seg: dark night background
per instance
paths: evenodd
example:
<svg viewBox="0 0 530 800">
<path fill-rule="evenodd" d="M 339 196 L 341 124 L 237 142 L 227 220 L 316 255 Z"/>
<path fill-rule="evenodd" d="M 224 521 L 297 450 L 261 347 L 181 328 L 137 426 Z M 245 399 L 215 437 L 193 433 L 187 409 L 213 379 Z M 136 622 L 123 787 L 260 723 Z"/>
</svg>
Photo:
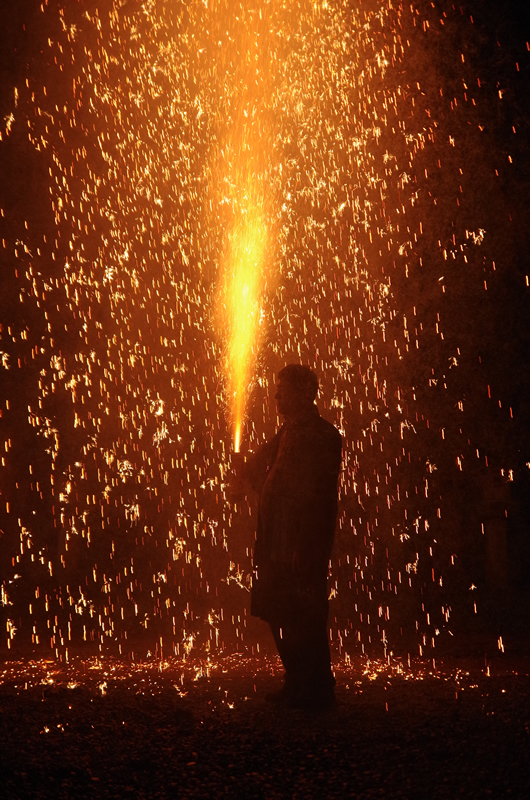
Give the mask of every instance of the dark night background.
<svg viewBox="0 0 530 800">
<path fill-rule="evenodd" d="M 389 339 L 402 333 L 402 316 L 423 322 L 420 348 L 393 362 L 384 375 L 412 423 L 423 427 L 415 439 L 406 428 L 403 448 L 391 438 L 389 449 L 395 448 L 406 520 L 440 507 L 441 517 L 430 530 L 439 547 L 433 556 L 431 538 L 419 539 L 421 597 L 397 597 L 390 627 L 402 630 L 408 615 L 412 621 L 418 603 L 433 610 L 441 598 L 433 574 L 443 575 L 442 610 L 450 603 L 454 632 L 487 632 L 492 640 L 525 630 L 529 607 L 528 572 L 530 566 L 529 415 L 529 234 L 528 217 L 530 52 L 529 13 L 526 5 L 475 2 L 465 3 L 418 3 L 403 19 L 405 36 L 415 35 L 417 20 L 445 21 L 444 31 L 414 46 L 388 82 L 422 89 L 416 100 L 428 95 L 429 115 L 436 119 L 436 138 L 417 154 L 411 170 L 425 200 L 407 212 L 409 222 L 425 225 L 409 269 L 397 253 L 392 273 L 393 313 L 388 320 Z M 0 545 L 2 580 L 8 582 L 20 532 L 14 520 L 35 511 L 41 521 L 40 542 L 54 566 L 60 562 L 64 541 L 58 533 L 51 501 L 18 483 L 18 471 L 26 470 L 30 452 L 43 476 L 49 468 L 42 441 L 27 424 L 26 399 L 36 408 L 38 372 L 49 356 L 40 361 L 39 348 L 47 337 L 48 322 L 62 320 L 59 307 L 25 303 L 24 318 L 28 339 L 14 347 L 5 331 L 20 322 L 20 277 L 10 244 L 25 241 L 32 251 L 41 247 L 50 277 L 59 276 L 67 253 L 67 237 L 57 238 L 55 267 L 49 259 L 55 229 L 49 194 L 52 154 L 39 152 L 21 135 L 19 117 L 0 145 L 2 236 L 1 311 L 3 346 L 13 366 L 21 356 L 27 368 L 3 370 L 1 391 L 11 408 L 0 421 L 3 440 L 14 439 L 13 464 L 3 475 L 4 493 L 16 510 L 2 517 Z M 69 89 L 67 76 L 59 75 L 48 50 L 48 38 L 57 35 L 58 17 L 50 12 L 44 25 L 39 3 L 2 4 L 0 117 L 4 120 L 13 109 L 13 86 L 38 78 L 60 97 Z M 373 583 L 409 558 L 397 541 L 382 538 L 372 547 Z M 469 231 L 486 230 L 483 244 L 470 255 L 473 269 L 463 270 L 461 260 L 441 257 L 443 246 L 470 253 Z M 56 470 L 67 470 L 83 450 L 82 433 L 75 432 L 61 444 Z M 161 555 L 144 549 L 160 545 L 157 540 L 135 541 L 135 554 L 146 566 L 145 582 L 164 562 Z M 333 575 L 346 582 L 349 576 L 343 556 L 352 550 L 340 525 Z M 377 435 L 371 451 L 360 459 L 358 482 L 372 482 L 378 465 Z M 54 396 L 45 411 L 51 419 L 72 427 L 74 409 Z M 70 357 L 73 336 L 81 335 L 81 317 L 74 316 L 54 346 Z M 67 564 L 70 583 L 92 570 L 90 556 L 80 551 Z M 414 496 L 426 475 L 425 464 L 436 463 L 436 470 L 429 475 L 430 501 L 422 505 Z M 344 593 L 332 608 L 354 630 L 357 623 Z M 14 594 L 20 607 L 31 600 L 35 578 L 23 579 Z M 87 294 L 83 313 L 93 312 L 103 326 L 110 325 L 106 305 L 99 307 Z M 324 396 L 345 391 L 339 375 L 323 374 Z M 341 501 L 342 521 L 360 513 L 352 492 Z M 82 26 L 83 14 L 98 4 L 81 2 L 66 10 Z M 31 628 L 21 618 L 17 641 L 30 643 Z M 201 342 L 188 340 L 189 353 L 200 360 Z M 374 509 L 366 499 L 360 519 L 373 520 Z M 389 272 L 373 251 L 374 274 Z M 108 559 L 108 544 L 96 544 L 97 559 Z M 442 320 L 443 341 L 431 331 L 437 316 Z M 119 9 L 125 18 L 138 10 L 131 1 Z M 87 487 L 95 485 L 96 461 L 88 469 Z M 62 608 L 62 601 L 53 577 L 47 584 Z M 170 15 L 178 6 L 159 3 L 160 13 Z M 396 522 L 391 511 L 379 524 L 389 528 Z M 359 333 L 369 341 L 369 323 L 363 322 Z M 400 424 L 389 404 L 389 424 Z M 458 369 L 449 368 L 455 352 L 459 352 Z M 113 412 L 122 411 L 117 389 Z M 427 196 L 435 200 L 426 219 Z M 434 265 L 427 280 L 423 264 Z M 381 358 L 392 351 L 386 346 L 379 349 Z M 447 53 L 462 53 L 461 72 L 458 59 Z M 354 426 L 363 423 L 352 411 Z M 194 376 L 186 378 L 192 393 Z M 440 296 L 440 281 L 448 288 Z M 366 553 L 372 545 L 364 539 Z"/>
</svg>

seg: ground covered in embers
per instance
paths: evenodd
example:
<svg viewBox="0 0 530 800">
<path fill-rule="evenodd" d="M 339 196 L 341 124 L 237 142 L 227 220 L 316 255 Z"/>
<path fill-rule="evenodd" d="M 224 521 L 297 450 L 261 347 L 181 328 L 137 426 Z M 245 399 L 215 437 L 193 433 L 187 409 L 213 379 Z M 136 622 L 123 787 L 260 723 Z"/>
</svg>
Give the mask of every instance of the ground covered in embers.
<svg viewBox="0 0 530 800">
<path fill-rule="evenodd" d="M 273 707 L 264 700 L 265 694 L 279 686 L 281 670 L 276 659 L 255 659 L 233 656 L 212 663 L 202 661 L 129 664 L 110 659 L 75 660 L 66 667 L 50 661 L 4 663 L 0 676 L 0 721 L 2 798 L 154 797 L 290 797 L 297 798 L 382 797 L 387 798 L 528 797 L 530 789 L 530 662 L 460 660 L 439 664 L 403 666 L 365 660 L 337 669 L 337 705 L 333 710 L 316 714 Z"/>
</svg>

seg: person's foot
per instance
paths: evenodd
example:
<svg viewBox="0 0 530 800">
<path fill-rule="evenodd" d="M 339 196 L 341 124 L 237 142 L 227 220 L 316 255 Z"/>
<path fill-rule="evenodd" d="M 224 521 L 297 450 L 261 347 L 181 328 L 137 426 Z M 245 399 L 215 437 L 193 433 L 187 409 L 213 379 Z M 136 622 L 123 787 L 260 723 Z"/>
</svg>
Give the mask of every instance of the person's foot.
<svg viewBox="0 0 530 800">
<path fill-rule="evenodd" d="M 310 690 L 306 689 L 302 690 L 289 700 L 290 707 L 303 710 L 312 711 L 324 711 L 333 708 L 336 701 L 334 689 L 331 687 L 319 690 L 313 689 Z"/>
<path fill-rule="evenodd" d="M 279 705 L 290 705 L 296 696 L 294 692 L 291 687 L 284 685 L 281 689 L 267 694 L 265 696 L 266 701 L 272 704 Z"/>
</svg>

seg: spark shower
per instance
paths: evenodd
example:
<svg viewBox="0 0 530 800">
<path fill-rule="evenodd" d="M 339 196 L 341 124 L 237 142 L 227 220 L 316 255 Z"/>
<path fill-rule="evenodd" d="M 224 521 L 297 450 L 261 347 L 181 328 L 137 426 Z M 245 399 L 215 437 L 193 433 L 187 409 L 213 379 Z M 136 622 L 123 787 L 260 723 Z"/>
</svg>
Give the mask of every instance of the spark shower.
<svg viewBox="0 0 530 800">
<path fill-rule="evenodd" d="M 504 269 L 498 219 L 509 216 L 497 189 L 516 166 L 517 125 L 504 150 L 494 147 L 485 122 L 503 102 L 502 92 L 481 75 L 479 23 L 452 3 L 346 2 L 133 2 L 63 4 L 48 0 L 32 22 L 33 57 L 13 82 L 0 140 L 2 164 L 16 164 L 1 213 L 3 271 L 0 427 L 2 499 L 0 508 L 3 645 L 13 651 L 19 642 L 62 658 L 85 641 L 112 652 L 213 653 L 222 648 L 259 650 L 259 628 L 247 617 L 256 501 L 232 506 L 226 496 L 230 449 L 252 449 L 273 432 L 276 418 L 269 399 L 278 369 L 292 359 L 315 366 L 322 383 L 321 411 L 345 437 L 337 542 L 330 569 L 332 641 L 342 656 L 374 648 L 387 653 L 404 641 L 411 653 L 436 655 L 436 640 L 451 631 L 454 598 L 472 614 L 476 610 L 455 498 L 464 498 L 472 477 L 490 471 L 494 482 L 507 480 L 520 467 L 494 435 L 494 424 L 517 425 L 517 413 L 486 374 L 470 328 L 484 329 Z M 466 509 L 471 535 L 480 536 L 480 511 Z M 529 279 L 522 273 L 513 277 L 524 293 Z M 478 197 L 498 197 L 498 204 L 476 202 Z"/>
</svg>

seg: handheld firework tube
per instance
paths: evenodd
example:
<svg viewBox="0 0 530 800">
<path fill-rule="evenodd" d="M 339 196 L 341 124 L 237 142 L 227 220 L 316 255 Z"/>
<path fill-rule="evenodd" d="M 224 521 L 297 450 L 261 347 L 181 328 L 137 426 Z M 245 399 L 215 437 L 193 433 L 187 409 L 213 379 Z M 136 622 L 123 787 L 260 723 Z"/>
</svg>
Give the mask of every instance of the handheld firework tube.
<svg viewBox="0 0 530 800">
<path fill-rule="evenodd" d="M 231 469 L 229 483 L 229 497 L 234 502 L 240 501 L 245 497 L 243 476 L 245 460 L 243 453 L 237 452 L 232 452 L 230 458 L 230 463 Z"/>
</svg>

